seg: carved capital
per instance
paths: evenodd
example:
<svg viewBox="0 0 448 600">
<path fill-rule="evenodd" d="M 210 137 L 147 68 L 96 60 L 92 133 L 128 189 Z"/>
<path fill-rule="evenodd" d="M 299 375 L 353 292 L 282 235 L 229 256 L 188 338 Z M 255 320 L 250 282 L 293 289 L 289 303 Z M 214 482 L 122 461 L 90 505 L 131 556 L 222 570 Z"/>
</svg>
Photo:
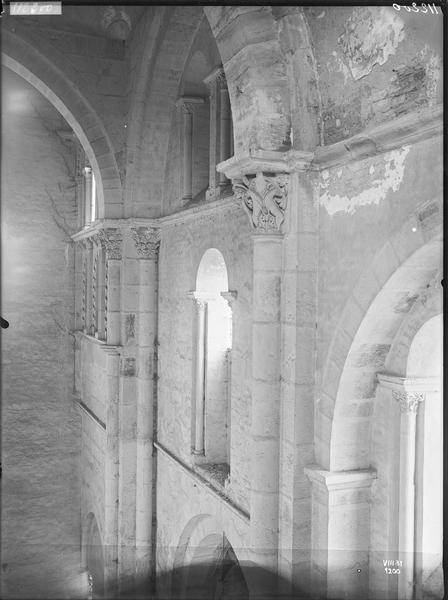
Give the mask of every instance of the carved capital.
<svg viewBox="0 0 448 600">
<path fill-rule="evenodd" d="M 131 233 L 135 243 L 138 255 L 143 258 L 155 260 L 157 258 L 160 242 L 160 230 L 156 228 L 131 228 Z"/>
<path fill-rule="evenodd" d="M 237 297 L 237 292 L 235 291 L 228 291 L 226 292 L 221 292 L 221 297 L 223 297 L 227 302 L 228 306 L 232 309 L 234 303 Z"/>
<path fill-rule="evenodd" d="M 189 114 L 193 114 L 198 105 L 204 104 L 204 99 L 200 97 L 189 97 L 185 96 L 179 98 L 175 104 L 182 109 L 184 113 Z"/>
<path fill-rule="evenodd" d="M 121 232 L 117 229 L 109 228 L 107 229 L 100 229 L 98 232 L 98 236 L 102 245 L 105 249 L 107 258 L 110 259 L 120 260 L 122 257 L 122 237 Z"/>
<path fill-rule="evenodd" d="M 393 390 L 392 393 L 393 398 L 399 403 L 401 413 L 409 414 L 412 413 L 417 413 L 419 403 L 424 401 L 425 397 L 423 393 L 419 392 L 412 392 Z"/>
<path fill-rule="evenodd" d="M 218 68 L 211 72 L 203 81 L 206 86 L 211 90 L 217 85 L 222 89 L 227 89 L 227 83 L 224 70 L 222 67 L 218 67 Z"/>
<path fill-rule="evenodd" d="M 233 180 L 233 190 L 235 195 L 241 202 L 244 209 L 248 216 L 253 229 L 260 233 L 279 233 L 284 220 L 285 212 L 287 205 L 287 188 L 289 178 L 287 174 L 280 174 L 273 176 L 266 176 L 261 172 L 257 172 L 256 176 L 245 176 L 240 180 Z"/>
<path fill-rule="evenodd" d="M 212 297 L 197 291 L 187 292 L 187 297 L 193 300 L 196 306 L 199 310 L 204 310 L 206 306 L 209 301 L 213 301 L 215 298 Z"/>
</svg>

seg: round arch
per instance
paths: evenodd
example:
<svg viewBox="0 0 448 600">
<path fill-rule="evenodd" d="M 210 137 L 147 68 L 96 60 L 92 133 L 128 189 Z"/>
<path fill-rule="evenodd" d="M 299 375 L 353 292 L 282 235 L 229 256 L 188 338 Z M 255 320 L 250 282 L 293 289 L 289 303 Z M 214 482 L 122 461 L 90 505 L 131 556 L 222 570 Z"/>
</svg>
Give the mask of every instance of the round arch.
<svg viewBox="0 0 448 600">
<path fill-rule="evenodd" d="M 90 511 L 84 520 L 82 530 L 82 555 L 81 560 L 83 567 L 92 578 L 93 590 L 94 598 L 101 598 L 104 593 L 104 574 L 105 562 L 103 538 L 98 521 L 94 513 Z"/>
<path fill-rule="evenodd" d="M 196 291 L 201 292 L 218 295 L 222 292 L 228 291 L 228 275 L 225 260 L 221 252 L 215 248 L 209 248 L 204 253 L 197 269 L 196 282 Z"/>
<path fill-rule="evenodd" d="M 335 471 L 368 468 L 370 464 L 370 424 L 378 372 L 383 371 L 394 338 L 404 318 L 439 269 L 442 253 L 441 233 L 438 226 L 424 235 L 415 227 L 420 224 L 417 217 L 413 214 L 379 251 L 354 290 L 347 303 L 334 335 L 324 370 L 322 386 L 316 412 L 316 461 L 329 470 Z"/>
<path fill-rule="evenodd" d="M 219 520 L 209 514 L 200 514 L 192 518 L 185 527 L 180 537 L 174 559 L 172 580 L 171 584 L 172 596 L 187 600 L 192 593 L 196 599 L 196 591 L 208 580 L 209 584 L 214 571 L 221 561 L 226 562 L 226 556 L 230 557 L 230 561 L 240 569 L 245 585 L 247 578 L 244 572 L 249 559 L 249 553 L 247 548 L 241 546 L 241 540 L 232 540 L 231 536 L 225 532 Z M 173 595 L 174 591 L 178 595 Z"/>
<path fill-rule="evenodd" d="M 2 64 L 23 78 L 40 92 L 60 113 L 70 126 L 83 148 L 92 166 L 97 184 L 98 204 L 98 218 L 117 217 L 121 216 L 121 206 L 122 200 L 120 176 L 112 146 L 101 120 L 80 90 L 82 86 L 77 72 L 55 48 L 39 38 L 39 51 L 25 39 L 26 34 L 17 26 L 13 33 L 5 27 L 2 32 Z M 119 205 L 119 215 L 115 210 Z"/>
</svg>

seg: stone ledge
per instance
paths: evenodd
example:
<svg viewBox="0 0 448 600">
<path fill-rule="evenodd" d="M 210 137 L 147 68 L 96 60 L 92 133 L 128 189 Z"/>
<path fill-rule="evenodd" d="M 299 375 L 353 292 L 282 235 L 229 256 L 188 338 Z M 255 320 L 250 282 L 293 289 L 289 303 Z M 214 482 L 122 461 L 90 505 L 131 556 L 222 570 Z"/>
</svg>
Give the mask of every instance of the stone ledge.
<svg viewBox="0 0 448 600">
<path fill-rule="evenodd" d="M 310 465 L 303 470 L 311 482 L 325 488 L 330 491 L 341 490 L 350 490 L 369 487 L 377 476 L 376 470 L 370 469 L 366 469 L 346 471 L 330 471 L 322 469 L 319 465 Z"/>
<path fill-rule="evenodd" d="M 209 492 L 219 500 L 224 502 L 227 507 L 238 517 L 248 524 L 250 520 L 249 514 L 237 505 L 214 485 L 198 472 L 187 465 L 161 444 L 158 442 L 153 442 L 154 448 L 168 458 L 184 471 L 184 472 L 198 484 Z"/>
<path fill-rule="evenodd" d="M 443 134 L 443 108 L 440 104 L 435 107 L 410 113 L 374 127 L 369 128 L 354 136 L 331 145 L 317 148 L 314 153 L 314 157 L 311 163 L 311 169 L 316 171 L 360 160 L 396 149 L 406 144 L 413 144 L 431 137 Z"/>
<path fill-rule="evenodd" d="M 380 385 L 395 391 L 418 392 L 426 392 L 439 391 L 441 390 L 442 378 L 437 376 L 431 377 L 414 377 L 408 378 L 386 373 L 378 373 L 377 378 Z"/>
<path fill-rule="evenodd" d="M 103 430 L 106 431 L 106 424 L 86 405 L 81 399 L 78 395 L 74 394 L 72 398 L 75 404 L 98 426 Z"/>
</svg>

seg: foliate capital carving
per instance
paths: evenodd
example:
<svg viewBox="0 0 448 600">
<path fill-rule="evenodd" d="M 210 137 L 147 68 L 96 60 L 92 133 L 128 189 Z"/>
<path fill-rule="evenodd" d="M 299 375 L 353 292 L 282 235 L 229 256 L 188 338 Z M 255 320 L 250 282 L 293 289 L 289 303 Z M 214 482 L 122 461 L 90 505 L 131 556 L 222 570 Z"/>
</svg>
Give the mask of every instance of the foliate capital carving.
<svg viewBox="0 0 448 600">
<path fill-rule="evenodd" d="M 131 233 L 135 243 L 137 252 L 140 257 L 154 260 L 157 258 L 160 242 L 160 230 L 156 228 L 146 228 L 131 228 Z"/>
<path fill-rule="evenodd" d="M 233 190 L 236 198 L 240 200 L 244 209 L 249 217 L 252 227 L 258 232 L 263 233 L 275 233 L 280 232 L 281 226 L 284 220 L 285 212 L 287 205 L 287 189 L 289 178 L 287 174 L 282 174 L 271 176 L 266 176 L 261 172 L 257 172 L 256 176 L 244 177 L 240 180 L 233 180 Z"/>
<path fill-rule="evenodd" d="M 237 298 L 237 292 L 232 290 L 230 291 L 222 292 L 220 293 L 221 297 L 225 299 L 228 305 L 232 310 L 233 306 L 233 305 Z"/>
<path fill-rule="evenodd" d="M 105 249 L 107 258 L 110 259 L 120 260 L 122 257 L 122 237 L 121 232 L 117 229 L 110 228 L 106 229 L 100 229 L 98 232 L 98 236 L 100 241 L 102 245 Z"/>
<path fill-rule="evenodd" d="M 178 99 L 176 103 L 177 106 L 181 107 L 184 113 L 189 114 L 193 114 L 198 105 L 204 105 L 204 99 L 200 97 L 183 96 Z"/>
<path fill-rule="evenodd" d="M 227 82 L 224 70 L 221 66 L 211 73 L 203 80 L 206 86 L 211 90 L 217 85 L 222 89 L 227 88 Z"/>
<path fill-rule="evenodd" d="M 418 392 L 412 392 L 392 390 L 392 394 L 393 398 L 399 403 L 401 413 L 409 414 L 410 413 L 416 413 L 418 409 L 418 404 L 425 399 L 424 393 Z"/>
</svg>

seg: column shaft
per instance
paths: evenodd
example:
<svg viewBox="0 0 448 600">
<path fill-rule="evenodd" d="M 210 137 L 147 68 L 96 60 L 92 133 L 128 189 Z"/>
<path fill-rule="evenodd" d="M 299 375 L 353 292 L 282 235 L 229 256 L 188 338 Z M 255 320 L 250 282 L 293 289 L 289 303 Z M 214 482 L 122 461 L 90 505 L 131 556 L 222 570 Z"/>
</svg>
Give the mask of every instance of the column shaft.
<svg viewBox="0 0 448 600">
<path fill-rule="evenodd" d="M 416 419 L 416 412 L 412 411 L 401 412 L 400 429 L 400 481 L 399 504 L 399 545 L 406 576 L 399 579 L 400 598 L 409 599 L 413 598 L 413 585 L 414 575 L 413 571 L 414 557 L 415 488 L 414 480 L 415 470 Z"/>
<path fill-rule="evenodd" d="M 155 260 L 141 258 L 139 262 L 139 276 L 140 280 L 138 326 L 137 412 L 137 458 L 136 481 L 136 571 L 139 585 L 149 581 L 151 569 L 153 499 L 152 495 L 153 483 L 153 459 L 152 455 L 153 431 L 154 381 L 156 367 L 155 362 L 154 349 L 156 334 L 156 323 L 157 313 L 156 306 L 157 272 Z"/>
<path fill-rule="evenodd" d="M 119 487 L 119 420 L 118 416 L 119 404 L 119 375 L 120 355 L 113 349 L 107 349 L 107 383 L 108 401 L 106 417 L 105 481 L 105 500 L 104 541 L 105 563 L 105 597 L 111 598 L 115 596 L 117 589 L 118 567 L 118 509 Z"/>
<path fill-rule="evenodd" d="M 230 145 L 231 123 L 231 116 L 229 95 L 226 85 L 222 84 L 221 83 L 220 92 L 220 162 L 227 160 L 230 156 Z M 219 182 L 221 186 L 226 185 L 228 180 L 225 174 L 221 172 L 219 176 Z"/>
<path fill-rule="evenodd" d="M 254 235 L 253 321 L 252 328 L 252 448 L 250 509 L 251 513 L 251 523 L 250 538 L 254 561 L 261 566 L 276 571 L 277 567 L 278 537 L 278 479 L 279 437 L 280 371 L 280 287 L 281 265 L 281 236 L 277 234 L 271 235 Z"/>
<path fill-rule="evenodd" d="M 109 344 L 116 345 L 120 343 L 121 315 L 120 316 L 121 302 L 121 287 L 120 280 L 121 260 L 107 258 L 107 307 L 106 311 L 107 323 L 107 343 Z"/>
<path fill-rule="evenodd" d="M 204 454 L 204 369 L 205 347 L 205 326 L 206 304 L 200 301 L 197 304 L 197 323 L 196 368 L 195 406 L 195 443 L 194 450 L 195 454 Z"/>
<path fill-rule="evenodd" d="M 192 153 L 193 131 L 193 113 L 187 110 L 183 110 L 183 129 L 184 133 L 183 148 L 183 199 L 188 200 L 192 198 Z"/>
</svg>

